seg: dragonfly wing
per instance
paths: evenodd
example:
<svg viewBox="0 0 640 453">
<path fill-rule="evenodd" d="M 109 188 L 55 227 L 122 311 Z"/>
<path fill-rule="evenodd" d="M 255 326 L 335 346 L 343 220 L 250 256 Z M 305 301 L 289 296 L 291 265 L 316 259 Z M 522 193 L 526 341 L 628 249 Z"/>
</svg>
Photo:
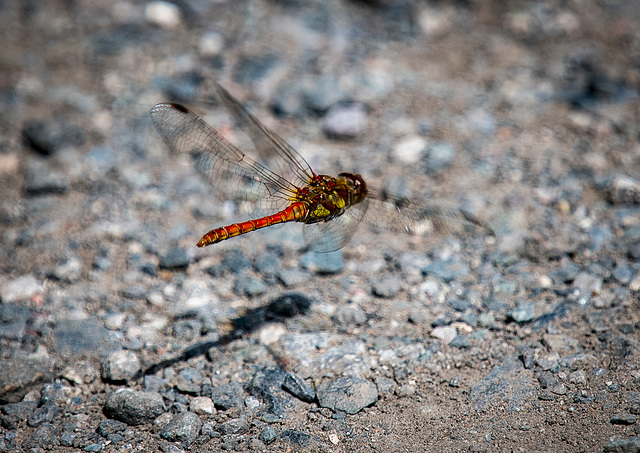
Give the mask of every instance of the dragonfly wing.
<svg viewBox="0 0 640 453">
<path fill-rule="evenodd" d="M 370 190 L 369 209 L 363 220 L 364 223 L 375 227 L 392 231 L 426 237 L 433 236 L 437 237 L 454 236 L 462 238 L 477 235 L 484 235 L 495 236 L 494 232 L 490 225 L 459 209 L 445 207 L 435 204 L 417 205 L 404 198 L 383 195 Z"/>
<path fill-rule="evenodd" d="M 304 158 L 280 136 L 266 127 L 239 102 L 221 86 L 215 83 L 214 91 L 224 106 L 233 114 L 241 129 L 247 133 L 253 142 L 260 157 L 272 168 L 286 179 L 301 187 L 311 183 L 314 173 Z"/>
<path fill-rule="evenodd" d="M 287 205 L 290 199 L 296 193 L 297 187 L 247 156 L 197 115 L 181 105 L 172 103 L 161 103 L 153 107 L 150 112 L 153 123 L 166 144 L 174 154 L 183 154 L 189 157 L 199 172 L 205 176 L 214 188 L 218 197 L 238 201 L 244 201 L 255 205 L 251 210 L 267 210 L 279 209 Z"/>
<path fill-rule="evenodd" d="M 311 251 L 322 252 L 329 252 L 341 249 L 348 243 L 366 214 L 370 203 L 366 199 L 361 202 L 349 207 L 342 215 L 329 221 L 310 224 L 305 224 L 303 230 L 303 236 L 305 241 L 310 247 Z"/>
</svg>

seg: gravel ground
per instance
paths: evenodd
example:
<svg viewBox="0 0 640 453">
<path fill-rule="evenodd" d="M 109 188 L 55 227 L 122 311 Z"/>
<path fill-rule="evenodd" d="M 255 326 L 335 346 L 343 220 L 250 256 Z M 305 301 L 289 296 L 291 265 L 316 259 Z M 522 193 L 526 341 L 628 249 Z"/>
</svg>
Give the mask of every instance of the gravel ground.
<svg viewBox="0 0 640 453">
<path fill-rule="evenodd" d="M 640 319 L 640 3 L 628 1 L 534 1 L 286 0 L 145 2 L 49 1 L 0 2 L 0 191 L 0 451 L 394 451 L 640 451 Z M 351 243 L 338 252 L 316 254 L 305 249 L 299 225 L 287 225 L 199 249 L 194 246 L 202 234 L 237 217 L 187 162 L 171 157 L 147 114 L 153 104 L 170 99 L 189 106 L 245 150 L 250 148 L 210 97 L 213 79 L 222 84 L 323 173 L 359 172 L 372 184 L 422 203 L 436 199 L 490 221 L 497 237 L 419 238 L 361 227 Z"/>
</svg>

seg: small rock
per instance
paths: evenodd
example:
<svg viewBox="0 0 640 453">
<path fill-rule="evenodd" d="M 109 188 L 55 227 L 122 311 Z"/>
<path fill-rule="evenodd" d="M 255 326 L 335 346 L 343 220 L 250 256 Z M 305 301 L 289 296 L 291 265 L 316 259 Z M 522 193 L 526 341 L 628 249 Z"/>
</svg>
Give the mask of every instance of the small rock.
<svg viewBox="0 0 640 453">
<path fill-rule="evenodd" d="M 454 327 L 448 326 L 440 326 L 433 329 L 430 335 L 435 338 L 438 338 L 445 346 L 452 342 L 457 335 L 457 331 Z"/>
<path fill-rule="evenodd" d="M 51 276 L 58 280 L 67 283 L 72 283 L 76 282 L 80 279 L 83 267 L 82 262 L 79 258 L 75 257 L 68 257 L 67 260 L 55 267 L 55 268 Z"/>
<path fill-rule="evenodd" d="M 624 425 L 632 425 L 636 423 L 638 418 L 636 415 L 628 413 L 620 413 L 622 414 L 617 414 L 612 417 L 610 421 L 611 424 Z"/>
<path fill-rule="evenodd" d="M 577 370 L 577 371 L 570 373 L 568 378 L 570 382 L 579 385 L 586 385 L 587 380 L 586 379 L 586 374 L 581 370 Z"/>
<path fill-rule="evenodd" d="M 276 440 L 277 436 L 275 431 L 272 427 L 268 426 L 261 431 L 259 435 L 259 439 L 263 442 L 268 445 L 269 444 Z"/>
<path fill-rule="evenodd" d="M 344 265 L 342 252 L 338 249 L 337 251 L 326 253 L 310 252 L 304 255 L 300 260 L 300 264 L 302 267 L 315 274 L 322 275 L 331 275 L 341 273 Z"/>
<path fill-rule="evenodd" d="M 341 105 L 337 105 L 331 108 L 327 113 L 324 119 L 323 131 L 331 138 L 342 139 L 349 139 L 357 137 L 361 135 L 365 132 L 367 125 L 367 114 L 364 105 L 357 103 L 353 103 L 346 106 Z"/>
<path fill-rule="evenodd" d="M 602 277 L 597 276 L 586 272 L 580 272 L 576 277 L 574 281 L 574 287 L 580 291 L 580 295 L 588 301 L 590 300 L 591 296 L 600 294 L 602 287 L 603 281 Z"/>
<path fill-rule="evenodd" d="M 43 449 L 50 450 L 59 445 L 59 440 L 56 434 L 56 427 L 51 424 L 43 424 L 34 431 L 31 435 L 26 438 L 22 444 L 23 451 L 36 451 L 39 449 Z"/>
<path fill-rule="evenodd" d="M 391 298 L 397 295 L 401 289 L 401 279 L 396 276 L 387 276 L 375 281 L 373 285 L 373 294 L 379 297 L 384 298 Z"/>
<path fill-rule="evenodd" d="M 189 444 L 197 437 L 200 431 L 202 424 L 198 416 L 192 412 L 188 411 L 175 415 L 172 419 L 164 428 L 160 435 L 164 439 L 175 442 L 181 442 Z"/>
<path fill-rule="evenodd" d="M 254 375 L 248 388 L 249 392 L 260 399 L 265 405 L 268 411 L 274 414 L 282 417 L 286 417 L 288 411 L 294 408 L 297 404 L 297 400 L 290 394 L 283 390 L 284 381 L 287 375 L 282 369 L 268 366 L 257 370 Z"/>
<path fill-rule="evenodd" d="M 122 350 L 111 353 L 108 357 L 102 364 L 102 376 L 105 380 L 114 382 L 123 381 L 127 381 L 134 378 L 141 370 L 141 364 L 139 358 L 134 352 Z"/>
<path fill-rule="evenodd" d="M 268 289 L 265 283 L 260 279 L 251 277 L 249 278 L 241 275 L 237 277 L 234 286 L 234 293 L 241 295 L 245 295 L 251 298 L 259 296 L 265 293 Z"/>
<path fill-rule="evenodd" d="M 515 309 L 508 312 L 507 316 L 514 321 L 519 323 L 523 323 L 528 322 L 534 319 L 535 315 L 535 306 L 532 302 L 527 304 L 524 304 Z"/>
<path fill-rule="evenodd" d="M 31 389 L 45 382 L 53 380 L 53 376 L 50 364 L 44 361 L 35 361 L 20 359 L 3 358 L 0 368 L 0 404 L 12 403 L 16 403 L 22 399 Z"/>
<path fill-rule="evenodd" d="M 314 401 L 316 397 L 316 394 L 313 388 L 308 384 L 302 378 L 296 374 L 291 372 L 286 375 L 283 385 L 283 388 L 301 400 L 310 403 Z"/>
<path fill-rule="evenodd" d="M 626 285 L 630 283 L 633 277 L 633 271 L 628 265 L 622 265 L 617 267 L 613 271 L 611 275 L 616 281 L 624 285 Z"/>
<path fill-rule="evenodd" d="M 86 139 L 83 130 L 62 120 L 52 120 L 47 122 L 41 121 L 32 121 L 27 123 L 23 130 L 23 136 L 26 142 L 36 151 L 44 155 L 52 155 L 57 151 L 65 147 L 82 145 Z"/>
<path fill-rule="evenodd" d="M 338 307 L 332 318 L 335 322 L 341 325 L 346 326 L 356 326 L 364 324 L 366 321 L 366 315 L 363 310 L 359 307 L 355 305 L 347 305 Z"/>
<path fill-rule="evenodd" d="M 245 416 L 237 418 L 231 419 L 217 426 L 215 429 L 223 435 L 237 435 L 246 433 L 249 430 L 250 426 Z"/>
<path fill-rule="evenodd" d="M 225 44 L 223 35 L 219 33 L 215 32 L 210 32 L 203 34 L 200 39 L 198 45 L 200 55 L 205 58 L 210 58 L 219 55 L 224 48 Z"/>
<path fill-rule="evenodd" d="M 244 391 L 243 387 L 238 383 L 231 383 L 219 386 L 215 386 L 211 388 L 211 398 L 215 406 L 216 407 L 222 410 L 228 410 L 234 407 L 242 408 L 243 402 L 242 398 Z"/>
<path fill-rule="evenodd" d="M 101 436 L 106 437 L 112 434 L 124 431 L 128 427 L 125 423 L 115 420 L 108 419 L 100 421 L 97 431 Z"/>
<path fill-rule="evenodd" d="M 105 404 L 105 412 L 108 416 L 126 423 L 129 425 L 138 425 L 152 422 L 159 416 L 165 412 L 164 402 L 162 397 L 159 393 L 125 390 L 115 392 L 109 395 Z"/>
<path fill-rule="evenodd" d="M 36 427 L 41 425 L 44 423 L 49 423 L 53 421 L 59 412 L 57 405 L 52 402 L 44 405 L 40 407 L 35 410 L 29 415 L 28 422 L 29 426 Z"/>
<path fill-rule="evenodd" d="M 145 6 L 144 15 L 147 22 L 165 29 L 175 29 L 179 27 L 182 21 L 180 10 L 176 4 L 164 1 L 154 1 L 149 3 Z"/>
<path fill-rule="evenodd" d="M 287 332 L 285 324 L 279 323 L 267 323 L 259 329 L 258 336 L 260 342 L 264 345 L 270 345 L 278 341 L 282 335 L 283 335 Z"/>
<path fill-rule="evenodd" d="M 640 452 L 640 437 L 635 436 L 633 437 L 629 437 L 625 439 L 616 439 L 612 440 L 602 448 L 605 453 L 635 453 Z"/>
<path fill-rule="evenodd" d="M 61 321 L 54 330 L 54 335 L 57 342 L 58 351 L 64 354 L 80 354 L 84 352 L 88 352 L 104 356 L 120 348 L 119 344 L 112 338 L 108 330 L 98 323 L 89 319 L 83 320 L 73 320 Z"/>
<path fill-rule="evenodd" d="M 27 323 L 33 312 L 29 307 L 21 305 L 8 304 L 0 305 L 0 338 L 3 338 L 7 340 L 22 341 L 25 334 Z"/>
<path fill-rule="evenodd" d="M 375 403 L 378 398 L 378 392 L 376 386 L 368 380 L 356 377 L 343 377 L 335 380 L 322 383 L 317 389 L 317 394 L 320 406 L 324 407 L 337 411 L 342 411 L 351 414 L 357 413 L 365 407 L 369 406 Z"/>
<path fill-rule="evenodd" d="M 240 57 L 239 60 L 234 69 L 233 80 L 243 85 L 250 85 L 257 81 L 266 79 L 269 73 L 277 67 L 280 59 L 275 53 L 261 53 L 257 56 L 251 55 L 245 55 Z"/>
<path fill-rule="evenodd" d="M 554 351 L 560 353 L 574 353 L 580 349 L 580 344 L 577 339 L 563 335 L 555 334 L 544 334 L 542 339 L 543 343 L 547 346 L 550 351 Z"/>
<path fill-rule="evenodd" d="M 431 263 L 421 269 L 423 276 L 432 275 L 448 283 L 465 276 L 469 274 L 470 270 L 468 265 L 466 263 L 454 260 L 447 260 L 445 261 L 440 261 Z"/>
<path fill-rule="evenodd" d="M 422 159 L 423 153 L 427 146 L 427 141 L 422 137 L 418 135 L 407 137 L 394 146 L 393 154 L 397 160 L 404 164 L 416 164 Z"/>
<path fill-rule="evenodd" d="M 548 275 L 554 283 L 554 284 L 558 285 L 574 281 L 580 270 L 580 268 L 575 263 L 570 263 L 560 268 L 552 271 Z"/>
<path fill-rule="evenodd" d="M 33 296 L 39 293 L 43 292 L 43 287 L 33 275 L 27 274 L 7 282 L 3 284 L 0 290 L 0 298 L 4 304 L 28 300 Z"/>
<path fill-rule="evenodd" d="M 424 152 L 422 161 L 423 169 L 426 173 L 438 173 L 450 166 L 455 156 L 456 152 L 455 148 L 450 143 L 435 143 L 427 146 Z"/>
<path fill-rule="evenodd" d="M 210 398 L 206 397 L 195 397 L 190 403 L 190 411 L 196 414 L 201 415 L 211 415 L 215 413 L 215 408 L 213 402 Z"/>
<path fill-rule="evenodd" d="M 18 428 L 21 422 L 25 422 L 36 408 L 38 402 L 32 401 L 23 401 L 18 403 L 6 404 L 0 407 L 0 421 L 4 427 L 10 430 L 14 430 Z"/>
<path fill-rule="evenodd" d="M 297 268 L 293 268 L 289 269 L 285 269 L 278 272 L 277 278 L 285 287 L 290 288 L 297 286 L 307 281 L 309 277 L 308 273 L 302 271 Z"/>
<path fill-rule="evenodd" d="M 171 270 L 177 270 L 184 269 L 188 267 L 190 263 L 190 259 L 188 254 L 186 250 L 180 247 L 173 247 L 162 257 L 159 264 L 161 268 Z"/>
<path fill-rule="evenodd" d="M 624 175 L 616 175 L 605 189 L 607 195 L 609 200 L 612 204 L 640 204 L 640 183 L 636 180 Z"/>
</svg>

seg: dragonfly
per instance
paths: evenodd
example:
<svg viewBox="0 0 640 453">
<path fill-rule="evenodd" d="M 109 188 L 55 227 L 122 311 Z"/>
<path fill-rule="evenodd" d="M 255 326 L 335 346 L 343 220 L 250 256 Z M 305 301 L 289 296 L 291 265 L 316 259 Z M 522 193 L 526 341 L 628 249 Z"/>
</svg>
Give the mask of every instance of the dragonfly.
<svg viewBox="0 0 640 453">
<path fill-rule="evenodd" d="M 305 242 L 313 251 L 328 252 L 340 249 L 348 243 L 361 223 L 386 230 L 420 236 L 456 236 L 463 237 L 480 234 L 494 235 L 490 225 L 461 210 L 448 208 L 433 204 L 422 204 L 369 187 L 360 174 L 345 172 L 332 176 L 316 173 L 299 153 L 277 134 L 266 127 L 223 87 L 216 83 L 213 89 L 220 102 L 233 116 L 241 129 L 248 135 L 264 162 L 268 161 L 270 168 L 245 154 L 201 118 L 185 106 L 175 103 L 159 103 L 150 110 L 152 122 L 173 155 L 186 155 L 211 184 L 220 199 L 237 201 L 257 216 L 249 220 L 215 228 L 203 235 L 196 246 L 204 247 L 267 227 L 290 222 L 304 223 L 303 234 Z"/>
</svg>

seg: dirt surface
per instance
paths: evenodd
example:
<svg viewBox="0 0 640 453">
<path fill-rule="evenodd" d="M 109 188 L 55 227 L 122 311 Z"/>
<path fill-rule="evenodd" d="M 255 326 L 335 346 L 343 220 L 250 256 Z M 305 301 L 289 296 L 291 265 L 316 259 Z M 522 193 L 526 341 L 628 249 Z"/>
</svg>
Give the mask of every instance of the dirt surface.
<svg viewBox="0 0 640 453">
<path fill-rule="evenodd" d="M 84 2 L 0 2 L 0 242 L 0 451 L 492 451 L 640 451 L 640 351 L 640 3 L 627 1 L 278 1 Z M 362 226 L 341 251 L 318 255 L 306 249 L 299 224 L 264 230 L 202 249 L 194 245 L 207 230 L 245 218 L 222 200 L 186 160 L 172 156 L 151 123 L 148 110 L 159 101 L 181 102 L 250 154 L 251 146 L 211 97 L 213 80 L 224 86 L 263 122 L 293 145 L 317 171 L 334 175 L 342 171 L 361 173 L 369 185 L 425 205 L 436 201 L 489 222 L 497 236 L 417 237 Z"/>
</svg>

